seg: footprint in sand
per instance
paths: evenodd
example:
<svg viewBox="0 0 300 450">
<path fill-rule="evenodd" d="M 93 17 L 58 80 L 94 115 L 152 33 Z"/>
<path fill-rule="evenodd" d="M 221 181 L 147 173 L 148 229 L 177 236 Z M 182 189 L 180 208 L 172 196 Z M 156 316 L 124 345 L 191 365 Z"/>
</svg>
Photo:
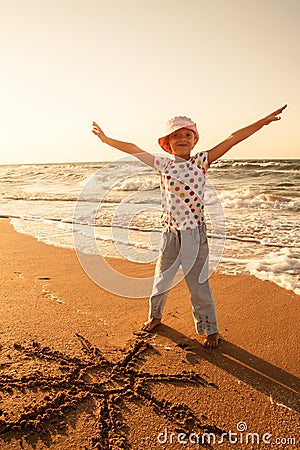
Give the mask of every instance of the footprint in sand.
<svg viewBox="0 0 300 450">
<path fill-rule="evenodd" d="M 18 271 L 14 271 L 15 274 L 20 278 L 24 278 L 24 274 L 23 273 Z"/>
<path fill-rule="evenodd" d="M 47 289 L 47 284 L 45 283 L 41 283 L 42 291 L 42 295 L 51 299 L 52 300 L 56 301 L 58 303 L 64 304 L 65 302 L 61 300 Z M 44 281 L 48 281 L 52 278 L 44 276 L 46 277 L 39 277 L 36 279 Z"/>
</svg>

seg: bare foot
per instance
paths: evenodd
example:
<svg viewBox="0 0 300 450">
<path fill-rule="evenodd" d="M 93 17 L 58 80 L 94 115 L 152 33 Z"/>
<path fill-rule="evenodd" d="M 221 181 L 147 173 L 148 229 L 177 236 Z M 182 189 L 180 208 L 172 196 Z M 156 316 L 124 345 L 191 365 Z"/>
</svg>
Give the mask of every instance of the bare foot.
<svg viewBox="0 0 300 450">
<path fill-rule="evenodd" d="M 219 344 L 220 341 L 220 337 L 219 333 L 213 333 L 215 334 L 208 335 L 205 339 L 203 345 L 205 347 L 211 349 L 217 348 Z"/>
<path fill-rule="evenodd" d="M 144 323 L 142 329 L 149 332 L 151 331 L 157 326 L 161 323 L 161 319 L 157 318 L 153 318 Z"/>
</svg>

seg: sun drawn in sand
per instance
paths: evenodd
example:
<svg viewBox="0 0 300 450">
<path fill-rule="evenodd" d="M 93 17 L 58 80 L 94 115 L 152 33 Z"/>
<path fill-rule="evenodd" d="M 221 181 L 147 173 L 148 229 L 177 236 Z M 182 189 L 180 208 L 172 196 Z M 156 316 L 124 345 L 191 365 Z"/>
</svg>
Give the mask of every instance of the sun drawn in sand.
<svg viewBox="0 0 300 450">
<path fill-rule="evenodd" d="M 67 417 L 71 412 L 76 416 L 79 405 L 90 398 L 94 401 L 97 419 L 94 430 L 85 448 L 112 449 L 128 449 L 132 448 L 127 435 L 127 426 L 122 415 L 123 400 L 150 407 L 157 416 L 162 416 L 178 431 L 222 434 L 222 430 L 213 425 L 203 423 L 185 403 L 173 403 L 167 400 L 158 399 L 150 390 L 153 383 L 169 383 L 182 386 L 190 383 L 201 387 L 213 385 L 196 373 L 183 371 L 179 374 L 151 373 L 142 370 L 143 360 L 154 348 L 149 342 L 149 334 L 142 332 L 137 334 L 133 343 L 123 350 L 121 356 L 115 361 L 108 360 L 97 347 L 95 347 L 83 336 L 76 334 L 81 344 L 83 354 L 82 358 L 72 357 L 47 347 L 43 347 L 37 342 L 33 341 L 30 345 L 14 344 L 15 350 L 23 355 L 23 361 L 29 361 L 29 369 L 19 378 L 8 372 L 3 371 L 0 383 L 0 389 L 3 395 L 21 393 L 25 394 L 29 391 L 42 394 L 40 400 L 24 404 L 21 410 L 8 412 L 0 408 L 0 438 L 7 443 L 13 436 L 26 437 L 33 435 L 39 436 L 48 432 L 51 436 L 51 430 L 62 430 L 67 434 Z M 43 361 L 42 371 L 37 363 Z M 37 368 L 31 368 L 34 361 Z M 53 374 L 53 365 L 55 365 L 55 374 Z"/>
</svg>

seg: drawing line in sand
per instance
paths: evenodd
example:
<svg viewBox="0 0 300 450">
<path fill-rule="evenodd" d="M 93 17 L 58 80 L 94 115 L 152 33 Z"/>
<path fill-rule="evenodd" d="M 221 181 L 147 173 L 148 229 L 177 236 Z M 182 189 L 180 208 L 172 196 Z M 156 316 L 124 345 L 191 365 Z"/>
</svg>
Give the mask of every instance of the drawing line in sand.
<svg viewBox="0 0 300 450">
<path fill-rule="evenodd" d="M 151 393 L 151 385 L 158 383 L 168 383 L 181 386 L 189 384 L 209 388 L 218 388 L 214 384 L 209 382 L 196 373 L 184 371 L 178 374 L 152 373 L 142 370 L 142 360 L 156 349 L 148 342 L 150 334 L 138 332 L 134 341 L 121 351 L 122 355 L 115 361 L 108 360 L 97 347 L 93 346 L 86 338 L 77 333 L 76 337 L 80 341 L 84 357 L 80 358 L 66 355 L 56 350 L 46 347 L 35 341 L 26 345 L 15 343 L 13 348 L 30 363 L 35 362 L 35 370 L 29 365 L 29 369 L 19 377 L 9 372 L 3 373 L 0 382 L 0 390 L 4 395 L 30 391 L 46 393 L 41 400 L 24 405 L 22 410 L 10 413 L 1 409 L 0 414 L 0 439 L 9 442 L 17 437 L 26 439 L 35 434 L 42 439 L 45 434 L 51 435 L 58 431 L 67 434 L 67 417 L 69 413 L 78 414 L 76 410 L 80 404 L 90 399 L 94 402 L 97 420 L 92 434 L 89 439 L 90 448 L 132 449 L 128 437 L 128 428 L 123 418 L 124 401 L 149 407 L 158 416 L 162 416 L 172 424 L 176 430 L 210 432 L 221 435 L 223 430 L 211 424 L 204 423 L 205 415 L 200 420 L 185 403 L 173 403 L 165 399 L 161 400 Z M 40 371 L 37 362 L 46 363 L 46 370 Z M 53 366 L 60 370 L 53 376 Z"/>
</svg>

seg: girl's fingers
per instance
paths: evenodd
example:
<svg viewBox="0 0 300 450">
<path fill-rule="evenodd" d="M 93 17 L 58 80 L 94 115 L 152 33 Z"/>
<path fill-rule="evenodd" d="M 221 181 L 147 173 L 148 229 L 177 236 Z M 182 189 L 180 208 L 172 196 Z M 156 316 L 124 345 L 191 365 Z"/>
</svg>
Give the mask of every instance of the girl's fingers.
<svg viewBox="0 0 300 450">
<path fill-rule="evenodd" d="M 269 119 L 268 118 L 272 120 L 279 120 L 282 118 L 280 117 L 276 117 L 283 112 L 283 110 L 287 107 L 287 103 L 286 105 L 280 108 L 272 113 L 268 116 L 265 118 Z"/>
<path fill-rule="evenodd" d="M 93 122 L 93 127 L 97 129 L 101 129 L 100 128 L 96 122 Z"/>
<path fill-rule="evenodd" d="M 283 111 L 287 106 L 287 103 L 286 105 L 282 107 L 275 111 L 275 115 L 282 113 Z"/>
<path fill-rule="evenodd" d="M 94 125 L 93 128 L 93 132 L 101 132 L 101 130 L 98 125 Z"/>
</svg>

